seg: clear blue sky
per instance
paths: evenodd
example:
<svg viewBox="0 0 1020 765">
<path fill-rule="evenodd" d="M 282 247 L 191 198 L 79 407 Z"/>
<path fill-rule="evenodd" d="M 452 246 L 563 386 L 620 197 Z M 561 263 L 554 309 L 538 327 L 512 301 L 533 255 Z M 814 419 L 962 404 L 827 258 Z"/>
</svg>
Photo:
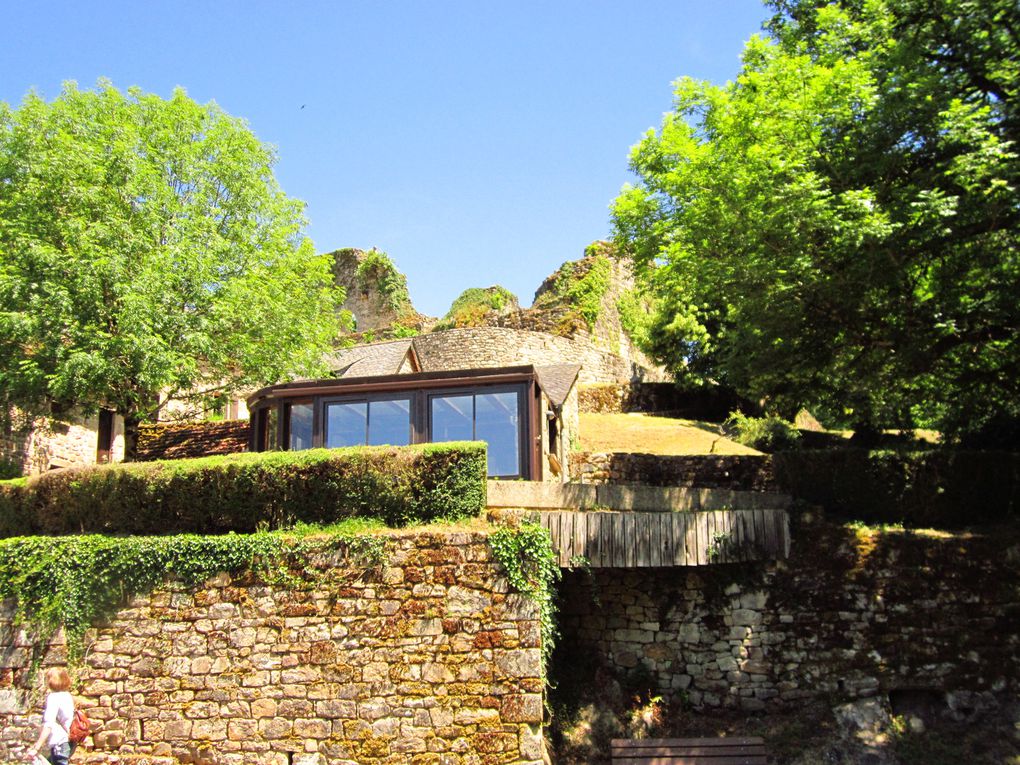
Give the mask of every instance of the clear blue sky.
<svg viewBox="0 0 1020 765">
<path fill-rule="evenodd" d="M 66 79 L 88 88 L 104 76 L 123 89 L 133 84 L 166 97 L 179 84 L 198 102 L 214 100 L 230 113 L 245 118 L 259 137 L 278 147 L 277 177 L 288 194 L 307 202 L 308 232 L 321 252 L 347 246 L 384 248 L 408 277 L 412 298 L 419 311 L 440 316 L 463 288 L 502 284 L 528 305 L 541 280 L 565 260 L 580 257 L 586 244 L 608 234 L 608 205 L 628 178 L 628 149 L 671 107 L 671 81 L 684 74 L 721 83 L 737 75 L 741 47 L 770 14 L 757 0 L 508 1 L 382 0 L 371 2 L 134 0 L 94 2 L 6 2 L 0 36 L 0 99 L 15 105 L 33 86 L 46 98 L 55 98 Z"/>
</svg>

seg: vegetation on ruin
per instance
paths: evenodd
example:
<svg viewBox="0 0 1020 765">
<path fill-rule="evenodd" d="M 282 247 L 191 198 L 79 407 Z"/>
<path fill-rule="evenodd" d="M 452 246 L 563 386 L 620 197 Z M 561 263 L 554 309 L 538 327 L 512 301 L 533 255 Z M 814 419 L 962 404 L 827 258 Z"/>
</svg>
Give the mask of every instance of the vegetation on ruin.
<svg viewBox="0 0 1020 765">
<path fill-rule="evenodd" d="M 602 300 L 609 287 L 612 274 L 612 264 L 608 256 L 600 250 L 590 249 L 586 251 L 586 257 L 578 261 L 566 261 L 551 278 L 551 288 L 537 294 L 532 308 L 541 309 L 563 308 L 567 311 L 560 321 L 560 334 L 568 334 L 581 326 L 592 329 L 600 314 Z"/>
<path fill-rule="evenodd" d="M 600 312 L 602 299 L 608 288 L 613 266 L 606 256 L 600 255 L 581 262 L 585 265 L 573 264 L 564 264 L 571 267 L 570 271 L 561 270 L 560 277 L 557 281 L 557 290 L 576 306 L 577 312 L 585 322 L 589 329 L 593 328 Z"/>
<path fill-rule="evenodd" d="M 484 326 L 489 313 L 499 312 L 509 305 L 516 305 L 518 299 L 513 293 L 498 284 L 488 288 L 470 288 L 463 291 L 453 302 L 448 312 L 433 329 L 435 331 L 453 328 Z"/>
<path fill-rule="evenodd" d="M 653 293 L 641 287 L 624 291 L 617 299 L 616 306 L 619 315 L 621 326 L 636 346 L 643 351 L 649 351 L 653 348 L 651 340 L 651 335 L 657 310 L 657 304 Z"/>
<path fill-rule="evenodd" d="M 412 308 L 405 275 L 398 270 L 387 253 L 374 248 L 361 255 L 355 273 L 359 286 L 363 289 L 375 289 L 382 295 L 387 306 L 399 314 L 407 312 Z"/>
</svg>

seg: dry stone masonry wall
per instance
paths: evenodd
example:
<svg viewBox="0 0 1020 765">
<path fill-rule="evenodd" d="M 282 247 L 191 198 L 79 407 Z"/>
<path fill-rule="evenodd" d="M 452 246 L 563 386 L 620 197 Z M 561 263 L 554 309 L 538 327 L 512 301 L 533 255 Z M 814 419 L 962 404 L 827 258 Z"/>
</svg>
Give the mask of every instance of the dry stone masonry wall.
<svg viewBox="0 0 1020 765">
<path fill-rule="evenodd" d="M 771 457 L 767 455 L 678 455 L 671 456 L 620 452 L 616 453 L 572 452 L 569 456 L 572 479 L 583 483 L 635 483 L 654 486 L 669 486 L 714 488 L 750 491 L 779 491 L 774 474 Z"/>
<path fill-rule="evenodd" d="M 582 334 L 573 339 L 546 333 L 506 327 L 478 327 L 448 330 L 417 336 L 414 341 L 424 372 L 530 364 L 537 365 L 582 364 L 579 380 L 583 383 L 610 382 L 625 382 L 658 373 L 609 351 L 594 347 Z"/>
<path fill-rule="evenodd" d="M 662 693 L 700 707 L 729 707 L 752 711 L 797 706 L 814 699 L 854 699 L 907 689 L 947 694 L 961 707 L 976 708 L 1015 698 L 1020 688 L 1020 540 L 1015 532 L 987 537 L 898 532 L 860 532 L 846 527 L 816 523 L 798 530 L 789 560 L 765 566 L 720 566 L 700 569 L 598 570 L 568 574 L 563 583 L 560 644 L 575 657 L 589 657 L 622 675 L 651 677 Z"/>
<path fill-rule="evenodd" d="M 413 763 L 424 765 L 539 765 L 542 761 L 543 684 L 537 607 L 528 599 L 510 592 L 482 534 L 449 533 L 399 536 L 389 541 L 386 562 L 372 569 L 344 566 L 328 570 L 324 583 L 309 591 L 264 586 L 222 575 L 193 591 L 177 585 L 136 599 L 88 636 L 87 661 L 81 672 L 81 702 L 99 726 L 86 762 L 95 765 L 116 763 L 250 765 L 375 765 Z M 40 699 L 26 688 L 33 650 L 24 634 L 11 627 L 12 607 L 7 602 L 0 614 L 0 761 L 17 761 L 38 730 Z M 44 655 L 42 665 L 63 661 L 64 648 L 58 640 Z"/>
</svg>

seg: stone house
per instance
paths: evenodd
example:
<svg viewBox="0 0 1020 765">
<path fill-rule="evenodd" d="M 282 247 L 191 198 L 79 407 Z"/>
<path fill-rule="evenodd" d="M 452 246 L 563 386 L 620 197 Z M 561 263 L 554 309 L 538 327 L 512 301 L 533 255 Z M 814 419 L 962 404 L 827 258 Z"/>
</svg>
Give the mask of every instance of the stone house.
<svg viewBox="0 0 1020 765">
<path fill-rule="evenodd" d="M 112 411 L 102 409 L 95 413 L 87 415 L 77 410 L 59 415 L 31 415 L 13 407 L 0 414 L 0 466 L 5 474 L 35 474 L 63 467 L 99 464 L 124 460 L 124 418 Z"/>
</svg>

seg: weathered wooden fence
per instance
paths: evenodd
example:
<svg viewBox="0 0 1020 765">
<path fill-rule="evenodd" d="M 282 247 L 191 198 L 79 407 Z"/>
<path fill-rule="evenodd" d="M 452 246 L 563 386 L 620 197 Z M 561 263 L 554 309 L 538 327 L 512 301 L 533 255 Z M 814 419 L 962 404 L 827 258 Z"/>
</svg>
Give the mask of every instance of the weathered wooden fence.
<svg viewBox="0 0 1020 765">
<path fill-rule="evenodd" d="M 787 512 L 781 509 L 755 509 L 699 512 L 629 512 L 541 511 L 541 524 L 548 528 L 561 566 L 577 565 L 582 558 L 590 567 L 648 567 L 701 566 L 755 560 L 784 558 L 788 556 L 790 540 Z"/>
</svg>

